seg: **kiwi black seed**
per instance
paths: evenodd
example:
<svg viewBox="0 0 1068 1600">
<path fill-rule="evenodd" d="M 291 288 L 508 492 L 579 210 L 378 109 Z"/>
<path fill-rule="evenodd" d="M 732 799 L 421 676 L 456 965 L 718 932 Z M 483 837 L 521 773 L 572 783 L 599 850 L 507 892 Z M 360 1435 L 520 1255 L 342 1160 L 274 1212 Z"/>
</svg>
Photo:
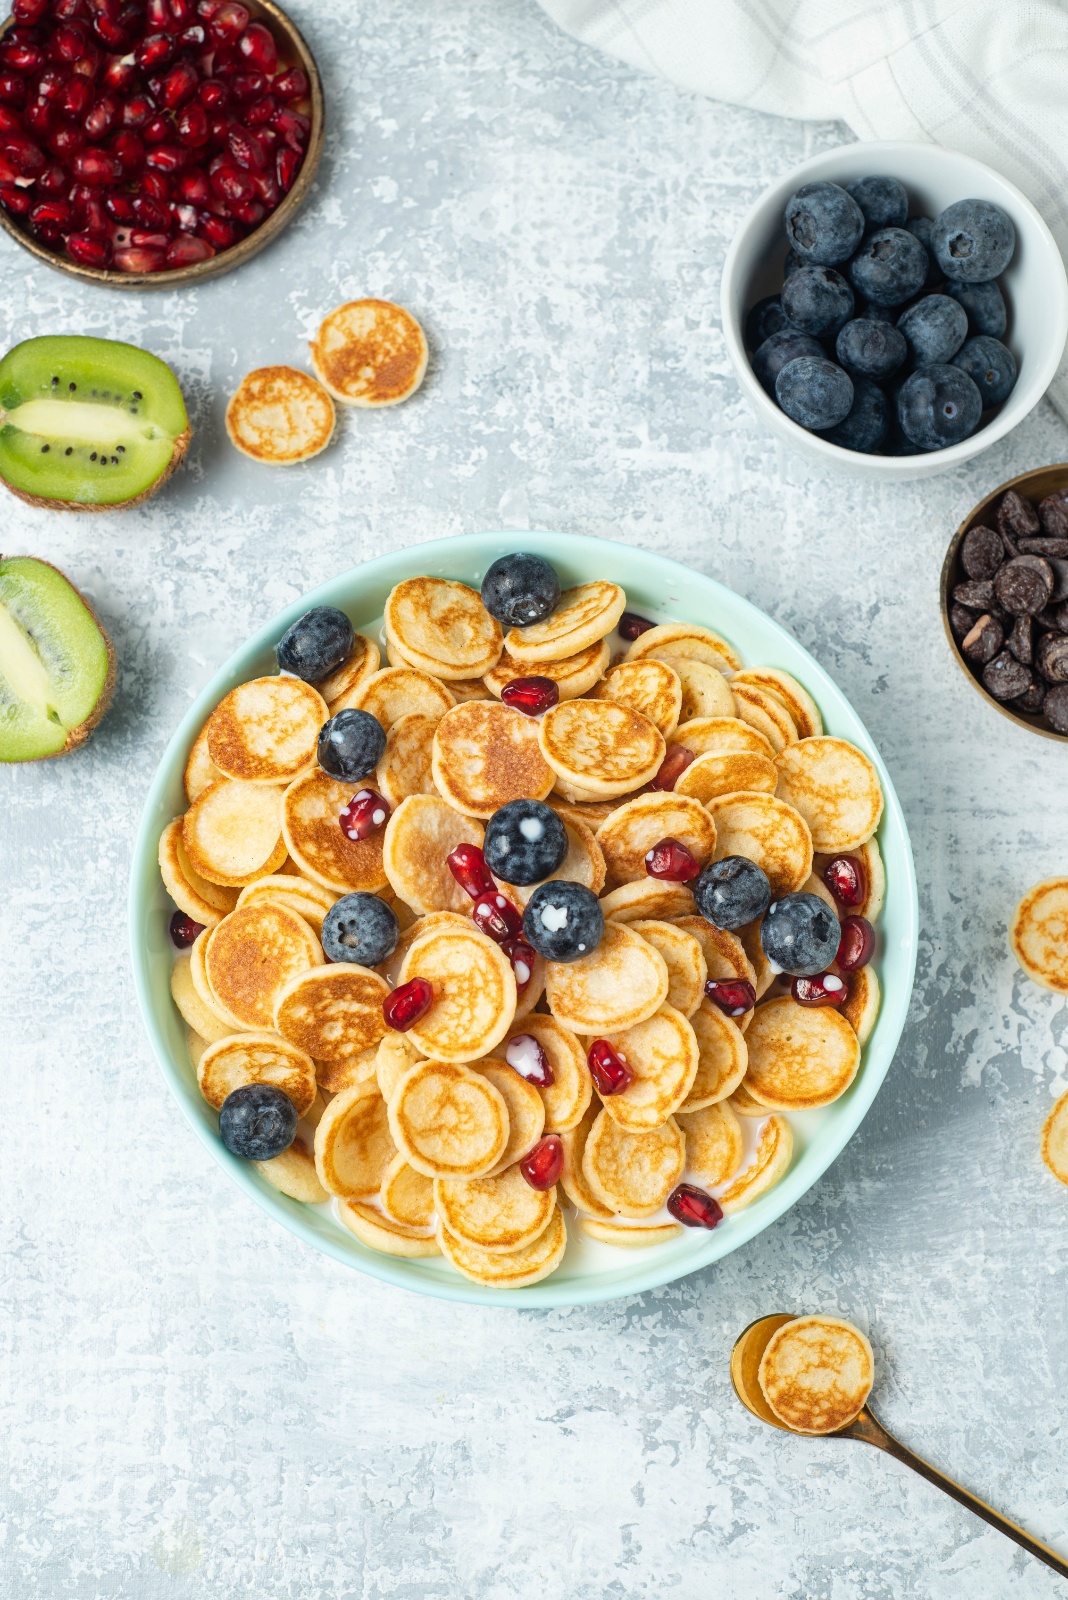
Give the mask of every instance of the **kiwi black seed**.
<svg viewBox="0 0 1068 1600">
<path fill-rule="evenodd" d="M 189 444 L 191 431 L 181 390 L 171 369 L 155 355 L 123 342 L 74 335 L 41 337 L 22 342 L 0 360 L 0 480 L 20 498 L 34 505 L 84 511 L 111 509 L 138 503 L 154 493 L 179 465 Z"/>
</svg>

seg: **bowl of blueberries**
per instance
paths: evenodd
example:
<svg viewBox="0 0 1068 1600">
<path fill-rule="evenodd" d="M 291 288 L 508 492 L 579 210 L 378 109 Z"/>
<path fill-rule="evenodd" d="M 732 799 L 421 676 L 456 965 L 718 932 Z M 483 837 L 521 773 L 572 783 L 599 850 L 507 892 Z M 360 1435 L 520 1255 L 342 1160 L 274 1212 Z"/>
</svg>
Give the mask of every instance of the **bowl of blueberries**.
<svg viewBox="0 0 1068 1600">
<path fill-rule="evenodd" d="M 763 194 L 740 225 L 725 259 L 721 296 L 724 333 L 738 379 L 760 418 L 791 445 L 829 468 L 869 477 L 914 478 L 934 474 L 971 458 L 1006 435 L 1040 400 L 1057 370 L 1068 334 L 1068 281 L 1057 244 L 1036 209 L 1015 186 L 975 159 L 934 145 L 891 142 L 855 143 L 823 153 L 794 169 Z"/>
</svg>

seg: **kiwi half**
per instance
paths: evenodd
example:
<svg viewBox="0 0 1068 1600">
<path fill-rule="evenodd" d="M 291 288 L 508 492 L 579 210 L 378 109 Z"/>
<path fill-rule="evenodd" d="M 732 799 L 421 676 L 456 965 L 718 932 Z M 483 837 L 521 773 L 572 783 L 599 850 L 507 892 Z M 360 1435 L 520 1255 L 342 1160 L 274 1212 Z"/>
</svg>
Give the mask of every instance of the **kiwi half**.
<svg viewBox="0 0 1068 1600">
<path fill-rule="evenodd" d="M 82 744 L 107 710 L 115 682 L 115 657 L 112 645 L 84 598 L 59 569 L 34 557 L 15 557 L 0 560 L 0 763 L 24 762 L 62 755 Z"/>
<path fill-rule="evenodd" d="M 45 336 L 21 342 L 0 360 L 0 479 L 17 497 L 35 506 L 89 511 L 134 505 L 150 496 L 177 469 L 189 445 L 191 431 L 182 394 L 172 370 L 156 356 L 127 343 L 81 336 Z"/>
</svg>

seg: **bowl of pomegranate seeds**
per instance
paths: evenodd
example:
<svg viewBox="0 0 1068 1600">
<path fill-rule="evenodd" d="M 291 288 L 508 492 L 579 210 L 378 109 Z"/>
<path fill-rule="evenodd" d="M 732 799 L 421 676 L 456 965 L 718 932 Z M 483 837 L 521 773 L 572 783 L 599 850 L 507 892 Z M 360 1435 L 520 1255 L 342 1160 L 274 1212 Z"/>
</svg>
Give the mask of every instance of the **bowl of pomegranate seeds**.
<svg viewBox="0 0 1068 1600">
<path fill-rule="evenodd" d="M 288 224 L 308 194 L 321 153 L 323 126 L 322 87 L 313 57 L 296 27 L 272 0 L 12 0 L 12 13 L 0 31 L 0 227 L 42 262 L 83 279 L 121 288 L 171 287 L 227 273 L 266 246 Z"/>
</svg>

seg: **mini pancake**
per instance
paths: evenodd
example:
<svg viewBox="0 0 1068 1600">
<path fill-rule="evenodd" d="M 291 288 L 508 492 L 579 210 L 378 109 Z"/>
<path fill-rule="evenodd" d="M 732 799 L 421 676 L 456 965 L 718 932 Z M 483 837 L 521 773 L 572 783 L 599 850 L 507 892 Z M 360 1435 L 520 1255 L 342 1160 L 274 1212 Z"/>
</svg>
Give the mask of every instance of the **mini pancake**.
<svg viewBox="0 0 1068 1600">
<path fill-rule="evenodd" d="M 471 701 L 484 701 L 492 698 L 482 679 L 476 678 L 469 679 L 449 679 L 449 689 L 457 704 L 465 703 Z"/>
<path fill-rule="evenodd" d="M 704 754 L 746 751 L 774 758 L 775 748 L 764 735 L 740 718 L 731 714 L 724 716 L 697 718 L 682 724 L 675 730 L 672 741 L 689 749 L 698 757 Z"/>
<path fill-rule="evenodd" d="M 692 933 L 673 923 L 656 919 L 640 919 L 629 924 L 633 931 L 645 939 L 662 955 L 668 968 L 669 986 L 666 1003 L 687 1018 L 691 1017 L 702 1001 L 707 973 L 707 963 L 701 943 Z"/>
<path fill-rule="evenodd" d="M 560 1023 L 578 1033 L 620 1032 L 648 1019 L 664 1004 L 668 989 L 668 971 L 663 956 L 650 944 L 621 923 L 606 922 L 601 943 L 591 954 L 571 963 L 547 963 L 546 995 L 550 1010 Z"/>
<path fill-rule="evenodd" d="M 831 1104 L 851 1085 L 859 1065 L 861 1052 L 857 1037 L 849 1023 L 832 1007 L 805 1008 L 786 996 L 759 1005 L 746 1035 L 748 1067 L 744 1082 L 753 1097 L 776 1111 L 801 1111 Z"/>
<path fill-rule="evenodd" d="M 339 896 L 358 890 L 375 892 L 384 888 L 388 880 L 383 863 L 383 830 L 377 829 L 362 840 L 352 841 L 340 828 L 339 815 L 362 785 L 352 783 L 341 784 L 318 767 L 289 786 L 283 796 L 283 840 L 290 855 L 305 876 Z"/>
<path fill-rule="evenodd" d="M 209 1045 L 209 1041 L 199 1035 L 191 1028 L 186 1027 L 186 1044 L 190 1062 L 195 1072 L 199 1066 L 200 1061 Z"/>
<path fill-rule="evenodd" d="M 315 1163 L 320 1182 L 330 1194 L 345 1200 L 377 1198 L 386 1171 L 397 1152 L 390 1130 L 385 1104 L 374 1081 L 365 1081 L 336 1095 L 328 1104 L 315 1132 Z"/>
<path fill-rule="evenodd" d="M 686 1139 L 686 1167 L 700 1183 L 713 1187 L 729 1182 L 741 1168 L 744 1149 L 741 1125 L 730 1105 L 725 1101 L 712 1104 L 690 1113 L 680 1112 L 677 1119 Z"/>
<path fill-rule="evenodd" d="M 305 1204 L 320 1204 L 328 1201 L 330 1197 L 319 1181 L 311 1145 L 298 1135 L 291 1146 L 277 1156 L 264 1161 L 255 1161 L 251 1164 L 269 1184 L 290 1198 Z"/>
<path fill-rule="evenodd" d="M 387 1102 L 392 1098 L 401 1079 L 421 1058 L 420 1053 L 404 1034 L 389 1030 L 378 1045 L 375 1061 L 375 1073 L 381 1094 Z"/>
<path fill-rule="evenodd" d="M 441 1248 L 435 1234 L 407 1228 L 380 1213 L 364 1202 L 340 1200 L 337 1211 L 339 1219 L 363 1245 L 379 1253 L 410 1259 L 428 1258 L 442 1255 Z"/>
<path fill-rule="evenodd" d="M 226 777 L 241 781 L 276 785 L 289 783 L 314 762 L 319 731 L 330 715 L 325 701 L 313 686 L 296 677 L 287 674 L 253 679 L 234 688 L 219 704 L 206 723 L 208 748 L 212 761 Z"/>
<path fill-rule="evenodd" d="M 798 738 L 802 739 L 822 735 L 823 727 L 818 707 L 806 689 L 790 674 L 780 669 L 770 668 L 748 668 L 738 672 L 732 682 L 732 690 L 740 685 L 762 689 L 780 701 L 789 713 L 796 727 Z"/>
<path fill-rule="evenodd" d="M 580 1220 L 580 1227 L 587 1236 L 600 1242 L 621 1248 L 643 1248 L 668 1242 L 683 1233 L 683 1228 L 678 1223 L 631 1226 L 583 1216 Z"/>
<path fill-rule="evenodd" d="M 563 591 L 554 612 L 542 621 L 523 628 L 512 628 L 505 636 L 504 647 L 515 660 L 525 664 L 557 661 L 571 657 L 604 639 L 613 631 L 626 606 L 625 592 L 619 585 L 603 580 L 595 580 Z"/>
<path fill-rule="evenodd" d="M 430 982 L 434 998 L 428 1011 L 407 1031 L 411 1042 L 436 1061 L 465 1062 L 487 1055 L 506 1034 L 516 1008 L 516 985 L 510 962 L 500 947 L 471 926 L 466 929 L 444 927 L 426 934 L 410 946 L 399 973 L 402 985 L 419 976 Z"/>
<path fill-rule="evenodd" d="M 519 994 L 519 987 L 522 980 L 521 974 L 525 964 L 519 961 L 514 969 L 517 983 L 517 1001 L 513 1021 L 517 1021 L 533 1013 L 543 998 L 547 965 L 540 955 L 535 954 L 532 974 L 523 991 Z"/>
<path fill-rule="evenodd" d="M 629 647 L 625 657 L 628 661 L 657 655 L 664 650 L 683 656 L 708 662 L 719 670 L 732 672 L 742 669 L 743 662 L 730 644 L 719 635 L 701 625 L 677 622 L 658 625 L 642 633 Z"/>
<path fill-rule="evenodd" d="M 509 1030 L 508 1041 L 520 1034 L 531 1035 L 541 1047 L 554 1074 L 554 1082 L 547 1087 L 533 1086 L 544 1107 L 544 1131 L 562 1133 L 577 1127 L 591 1102 L 593 1091 L 585 1053 L 574 1033 L 550 1015 L 534 1014 L 513 1023 Z"/>
<path fill-rule="evenodd" d="M 618 802 L 611 799 L 602 799 L 586 802 L 570 802 L 556 794 L 552 794 L 547 803 L 566 821 L 575 820 L 584 824 L 595 834 L 599 826 L 617 807 Z"/>
<path fill-rule="evenodd" d="M 692 894 L 686 885 L 648 878 L 622 885 L 601 897 L 601 903 L 604 916 L 616 923 L 627 923 L 650 918 L 670 920 L 692 913 L 695 908 Z"/>
<path fill-rule="evenodd" d="M 284 906 L 300 915 L 320 936 L 323 919 L 334 903 L 336 896 L 320 885 L 302 877 L 287 873 L 258 879 L 241 891 L 236 903 L 238 907 L 256 903 L 270 902 Z"/>
<path fill-rule="evenodd" d="M 234 1031 L 230 1024 L 218 1016 L 212 1007 L 208 1006 L 195 987 L 190 973 L 191 957 L 188 951 L 179 954 L 171 969 L 170 986 L 172 998 L 180 1014 L 196 1035 L 210 1043 L 229 1037 Z"/>
<path fill-rule="evenodd" d="M 472 1064 L 471 1069 L 483 1075 L 497 1088 L 505 1103 L 509 1119 L 509 1138 L 504 1150 L 495 1165 L 487 1176 L 494 1176 L 511 1166 L 527 1154 L 541 1136 L 545 1120 L 545 1108 L 537 1089 L 518 1074 L 502 1059 L 489 1057 Z"/>
<path fill-rule="evenodd" d="M 1038 883 L 1026 893 L 1014 911 L 1009 930 L 1010 947 L 1023 972 L 1036 984 L 1058 993 L 1068 993 L 1068 878 L 1051 878 Z"/>
<path fill-rule="evenodd" d="M 552 792 L 559 802 L 571 806 L 589 809 L 603 798 L 600 795 L 558 777 Z M 615 809 L 614 804 L 610 803 L 609 809 Z M 618 796 L 613 798 L 618 801 Z"/>
<path fill-rule="evenodd" d="M 854 1420 L 866 1404 L 874 1379 L 874 1356 L 867 1338 L 851 1324 L 837 1317 L 814 1315 L 794 1319 L 777 1330 L 766 1346 L 757 1372 L 761 1391 L 774 1415 L 790 1429 L 804 1434 L 821 1435 L 836 1432 Z"/>
<path fill-rule="evenodd" d="M 316 1078 L 320 1089 L 330 1094 L 337 1094 L 360 1083 L 377 1080 L 377 1047 L 368 1049 L 339 1061 L 316 1061 Z"/>
<path fill-rule="evenodd" d="M 809 893 L 823 900 L 826 905 L 838 915 L 838 907 L 833 896 L 822 879 L 816 874 L 814 857 L 814 869 L 802 887 L 802 892 Z"/>
<path fill-rule="evenodd" d="M 206 930 L 197 937 L 189 951 L 190 962 L 189 973 L 192 985 L 203 1005 L 226 1025 L 227 1034 L 248 1031 L 251 1025 L 235 1015 L 225 1007 L 213 990 L 206 969 L 206 952 L 212 930 Z M 269 1019 L 266 1026 L 271 1027 Z"/>
<path fill-rule="evenodd" d="M 385 751 L 376 771 L 375 786 L 394 810 L 409 795 L 436 793 L 432 772 L 433 739 L 437 721 L 434 717 L 421 713 L 410 713 L 393 723 L 387 736 Z"/>
<path fill-rule="evenodd" d="M 693 798 L 702 804 L 724 795 L 741 791 L 775 793 L 779 775 L 775 763 L 769 756 L 751 751 L 712 751 L 698 757 L 679 775 L 673 793 Z"/>
<path fill-rule="evenodd" d="M 662 659 L 675 671 L 680 681 L 681 691 L 680 722 L 684 723 L 697 719 L 734 716 L 735 703 L 731 688 L 722 672 L 708 662 L 685 656 L 672 656 L 665 653 Z"/>
<path fill-rule="evenodd" d="M 870 922 L 876 922 L 883 908 L 885 898 L 886 882 L 885 869 L 877 840 L 874 836 L 848 854 L 862 867 L 865 883 L 865 893 L 863 901 L 856 907 L 842 908 L 842 914 L 854 914 L 862 916 Z M 825 870 L 834 856 L 817 852 L 814 856 L 813 874 L 822 881 Z"/>
<path fill-rule="evenodd" d="M 353 649 L 346 661 L 325 679 L 314 685 L 332 711 L 335 702 L 358 689 L 360 685 L 379 669 L 380 651 L 376 641 L 358 631 L 355 636 Z"/>
<path fill-rule="evenodd" d="M 306 1053 L 269 1032 L 247 1032 L 212 1043 L 201 1058 L 198 1068 L 198 1082 L 204 1099 L 218 1111 L 227 1097 L 236 1088 L 252 1083 L 269 1084 L 282 1090 L 293 1103 L 301 1116 L 310 1109 L 316 1094 L 314 1063 Z"/>
<path fill-rule="evenodd" d="M 200 794 L 182 820 L 182 844 L 191 869 L 210 882 L 239 889 L 259 878 L 275 873 L 285 859 L 286 845 L 282 836 L 282 791 L 273 787 L 222 779 Z"/>
<path fill-rule="evenodd" d="M 448 910 L 466 913 L 471 901 L 448 869 L 447 856 L 460 842 L 482 846 L 485 832 L 479 822 L 462 814 L 435 795 L 413 795 L 404 800 L 393 813 L 386 826 L 383 842 L 383 868 L 395 893 L 420 914 Z"/>
<path fill-rule="evenodd" d="M 392 1221 L 411 1228 L 432 1228 L 434 1223 L 434 1181 L 410 1166 L 403 1155 L 398 1153 L 387 1167 L 379 1192 L 379 1203 Z"/>
<path fill-rule="evenodd" d="M 1043 1124 L 1041 1143 L 1042 1159 L 1052 1174 L 1062 1183 L 1068 1185 L 1068 1093 L 1057 1101 Z"/>
<path fill-rule="evenodd" d="M 312 364 L 320 381 L 332 396 L 343 404 L 367 408 L 378 408 L 398 404 L 410 397 L 422 384 L 430 354 L 425 335 L 418 321 L 405 309 L 387 300 L 367 298 L 345 303 L 331 311 L 321 323 L 316 337 L 310 344 Z"/>
<path fill-rule="evenodd" d="M 556 1207 L 555 1186 L 547 1191 L 535 1191 L 526 1182 L 518 1166 L 509 1166 L 506 1170 L 478 1179 L 461 1181 L 436 1179 L 433 1186 L 435 1207 L 445 1230 L 457 1240 L 494 1254 L 505 1254 L 520 1249 L 536 1240 L 549 1225 Z"/>
<path fill-rule="evenodd" d="M 425 934 L 439 927 L 451 926 L 466 930 L 474 926 L 468 916 L 454 912 L 434 912 L 418 918 L 400 935 L 394 951 L 377 969 L 392 988 L 398 986 L 404 959 L 412 945 Z M 418 1058 L 417 1052 L 412 1061 Z"/>
<path fill-rule="evenodd" d="M 462 583 L 434 577 L 414 577 L 395 586 L 386 600 L 384 615 L 385 636 L 408 664 L 444 680 L 482 677 L 494 667 L 500 657 L 503 638 L 500 625 L 484 607 L 478 591 Z"/>
<path fill-rule="evenodd" d="M 729 1105 L 736 1115 L 753 1120 L 762 1120 L 768 1116 L 768 1108 L 752 1097 L 744 1081 L 723 1104 Z"/>
<path fill-rule="evenodd" d="M 332 712 L 349 707 L 366 710 L 380 722 L 387 733 L 401 717 L 416 713 L 431 716 L 437 721 L 455 704 L 454 697 L 444 683 L 427 673 L 410 666 L 384 668 L 368 676 L 354 690 L 335 701 L 331 707 Z"/>
<path fill-rule="evenodd" d="M 690 1020 L 699 1051 L 699 1066 L 688 1095 L 681 1108 L 685 1112 L 695 1112 L 727 1099 L 740 1085 L 746 1073 L 748 1058 L 747 1041 L 738 1025 L 711 1002 L 704 1000 Z"/>
<path fill-rule="evenodd" d="M 881 818 L 884 801 L 878 774 L 870 759 L 847 741 L 829 737 L 810 738 L 782 752 L 777 761 L 780 775 L 777 793 L 803 816 L 811 832 L 814 847 L 822 853 L 835 854 L 856 849 L 873 835 Z"/>
<path fill-rule="evenodd" d="M 443 1229 L 440 1240 L 442 1253 L 463 1276 L 485 1286 L 503 1289 L 515 1289 L 530 1286 L 551 1274 L 560 1264 L 565 1253 L 567 1238 L 565 1225 L 559 1207 L 554 1207 L 548 1226 L 536 1239 L 512 1253 L 496 1253 L 486 1251 L 460 1240 Z"/>
<path fill-rule="evenodd" d="M 496 701 L 471 701 L 447 711 L 438 724 L 432 740 L 432 778 L 443 798 L 461 812 L 488 820 L 502 805 L 519 798 L 544 799 L 553 788 L 554 774 L 541 755 L 537 722 Z"/>
<path fill-rule="evenodd" d="M 282 906 L 268 902 L 237 909 L 208 934 L 204 960 L 208 983 L 223 1007 L 250 1029 L 273 1029 L 276 998 L 291 978 L 323 963 L 321 945 L 306 923 L 295 913 Z"/>
<path fill-rule="evenodd" d="M 654 1016 L 631 1028 L 608 1035 L 608 1041 L 635 1074 L 624 1091 L 606 1098 L 603 1108 L 619 1126 L 634 1133 L 659 1127 L 685 1102 L 696 1077 L 699 1059 L 698 1042 L 690 1022 L 671 1006 L 664 1005 Z"/>
<path fill-rule="evenodd" d="M 571 1203 L 581 1212 L 596 1218 L 611 1219 L 616 1213 L 596 1197 L 588 1185 L 582 1169 L 582 1160 L 588 1136 L 601 1110 L 600 1101 L 592 1100 L 576 1127 L 561 1133 L 561 1141 L 563 1148 L 563 1166 L 559 1183 Z"/>
<path fill-rule="evenodd" d="M 852 1027 L 861 1046 L 868 1042 L 877 1020 L 881 1003 L 881 994 L 879 980 L 873 968 L 868 965 L 848 975 L 847 980 L 849 993 L 845 1002 L 839 1009 L 839 1013 Z"/>
<path fill-rule="evenodd" d="M 576 818 L 561 814 L 567 838 L 568 850 L 563 863 L 545 881 L 569 881 L 579 883 L 599 895 L 606 881 L 606 867 L 604 857 L 596 838 L 587 825 Z M 539 885 L 511 885 L 502 879 L 501 886 L 517 905 L 524 907 Z"/>
<path fill-rule="evenodd" d="M 702 866 L 711 861 L 716 845 L 716 827 L 706 809 L 696 800 L 670 792 L 653 791 L 626 801 L 614 811 L 598 829 L 597 840 L 605 859 L 608 876 L 616 885 L 646 879 L 646 853 L 666 837 L 676 838 L 687 847 Z"/>
<path fill-rule="evenodd" d="M 398 1149 L 413 1168 L 429 1177 L 460 1178 L 482 1177 L 496 1165 L 508 1142 L 509 1122 L 505 1101 L 491 1080 L 463 1065 L 426 1060 L 409 1069 L 400 1080 L 389 1103 L 389 1125 Z"/>
<path fill-rule="evenodd" d="M 557 684 L 560 701 L 585 694 L 595 686 L 609 667 L 610 650 L 606 639 L 600 639 L 574 654 L 561 659 L 541 661 L 535 666 L 517 660 L 504 649 L 497 664 L 482 678 L 486 689 L 498 699 L 504 688 L 515 679 L 534 675 L 547 677 Z"/>
<path fill-rule="evenodd" d="M 326 448 L 333 434 L 335 422 L 334 403 L 324 387 L 304 371 L 279 364 L 257 369 L 245 375 L 229 402 L 225 415 L 226 433 L 236 449 L 260 463 L 286 465 L 309 460 Z"/>
<path fill-rule="evenodd" d="M 572 698 L 553 707 L 538 721 L 538 734 L 543 756 L 558 777 L 592 795 L 608 798 L 624 794 L 650 781 L 660 767 L 667 745 L 657 728 L 642 715 L 614 702 Z"/>
<path fill-rule="evenodd" d="M 737 855 L 747 857 L 761 867 L 769 878 L 773 900 L 799 890 L 812 871 L 813 846 L 807 823 L 795 808 L 779 797 L 757 792 L 743 791 L 711 800 L 707 805 L 717 830 L 716 859 Z"/>
<path fill-rule="evenodd" d="M 696 913 L 674 919 L 674 926 L 696 938 L 704 954 L 708 978 L 717 982 L 736 978 L 755 984 L 755 973 L 751 962 L 740 939 L 729 931 L 717 929 Z"/>
<path fill-rule="evenodd" d="M 789 1169 L 793 1151 L 793 1137 L 790 1125 L 783 1116 L 773 1115 L 768 1118 L 759 1133 L 754 1157 L 736 1176 L 725 1191 L 720 1193 L 718 1201 L 725 1214 L 730 1214 L 742 1210 L 776 1185 Z M 737 1093 L 730 1102 L 737 1114 L 743 1114 Z"/>
<path fill-rule="evenodd" d="M 625 662 L 611 669 L 592 692 L 594 698 L 611 699 L 628 706 L 644 716 L 656 726 L 666 739 L 670 738 L 680 719 L 683 701 L 683 690 L 679 675 L 671 665 L 649 657 L 639 661 Z"/>
<path fill-rule="evenodd" d="M 773 970 L 764 952 L 760 936 L 763 917 L 743 928 L 740 932 L 740 937 L 746 956 L 752 966 L 754 985 L 758 1001 L 765 995 L 778 976 Z M 743 1023 L 751 1019 L 751 1012 L 748 1019 L 743 1017 Z"/>
<path fill-rule="evenodd" d="M 215 765 L 210 756 L 207 739 L 208 730 L 206 723 L 196 738 L 188 756 L 183 777 L 184 789 L 188 804 L 194 802 L 212 783 L 220 780 L 224 775 Z"/>
<path fill-rule="evenodd" d="M 777 754 L 788 746 L 797 742 L 798 737 L 796 725 L 782 701 L 766 691 L 746 684 L 739 684 L 736 688 L 732 681 L 733 698 L 737 716 L 752 726 L 768 740 Z"/>
<path fill-rule="evenodd" d="M 300 1046 L 317 1061 L 343 1063 L 377 1046 L 386 1031 L 382 1006 L 390 990 L 382 976 L 358 964 L 338 962 L 317 967 L 295 975 L 276 993 L 274 1005 L 274 1028 L 283 1038 Z"/>
<path fill-rule="evenodd" d="M 187 856 L 183 841 L 183 821 L 179 817 L 167 826 L 160 837 L 158 856 L 160 872 L 165 888 L 178 907 L 195 921 L 206 927 L 212 927 L 237 904 L 237 890 L 212 883 L 196 873 Z"/>
<path fill-rule="evenodd" d="M 651 1216 L 661 1208 L 682 1175 L 685 1161 L 685 1142 L 681 1131 L 672 1117 L 656 1128 L 635 1132 L 622 1127 L 603 1107 L 595 1120 L 586 1141 L 582 1159 L 583 1175 L 594 1196 L 616 1214 L 638 1218 Z"/>
</svg>

